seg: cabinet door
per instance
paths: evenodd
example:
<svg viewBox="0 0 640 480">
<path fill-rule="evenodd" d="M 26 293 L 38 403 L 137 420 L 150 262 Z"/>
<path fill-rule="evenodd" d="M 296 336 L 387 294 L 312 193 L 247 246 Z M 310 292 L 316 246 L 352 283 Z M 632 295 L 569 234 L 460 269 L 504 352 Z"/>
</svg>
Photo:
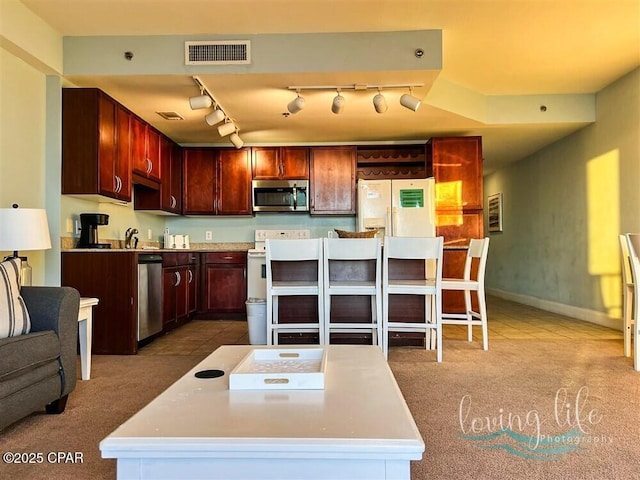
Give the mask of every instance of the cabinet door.
<svg viewBox="0 0 640 480">
<path fill-rule="evenodd" d="M 132 169 L 134 173 L 141 175 L 146 176 L 147 172 L 146 145 L 146 124 L 143 120 L 133 114 L 131 118 L 132 140 Z"/>
<path fill-rule="evenodd" d="M 344 146 L 346 147 L 314 147 L 311 151 L 310 183 L 311 195 L 310 213 L 318 215 L 336 214 L 341 215 L 354 215 L 356 210 L 355 199 L 355 191 L 356 151 L 355 147 Z"/>
<path fill-rule="evenodd" d="M 188 280 L 188 291 L 187 306 L 188 314 L 192 314 L 196 312 L 197 308 L 197 292 L 198 288 L 197 271 L 197 265 L 189 265 L 187 270 Z"/>
<path fill-rule="evenodd" d="M 246 148 L 242 149 L 220 149 L 219 154 L 217 184 L 217 206 L 216 213 L 219 215 L 249 215 L 252 213 L 251 190 L 251 176 L 250 149 Z"/>
<path fill-rule="evenodd" d="M 181 155 L 178 147 L 168 138 L 162 136 L 160 140 L 160 155 L 161 171 L 163 172 L 160 189 L 161 191 L 161 209 L 173 213 L 180 213 L 182 204 L 181 197 Z"/>
<path fill-rule="evenodd" d="M 188 316 L 189 277 L 189 270 L 188 266 L 182 266 L 177 269 L 178 275 L 176 289 L 176 318 L 178 321 L 185 320 Z"/>
<path fill-rule="evenodd" d="M 153 180 L 161 181 L 160 141 L 161 137 L 160 133 L 147 124 L 146 129 L 146 175 Z"/>
<path fill-rule="evenodd" d="M 183 214 L 205 214 L 212 215 L 216 213 L 216 204 L 215 200 L 216 186 L 216 162 L 217 154 L 216 150 L 210 149 L 185 149 L 183 153 Z"/>
<path fill-rule="evenodd" d="M 481 137 L 477 136 L 471 137 L 446 137 L 432 138 L 427 145 L 427 157 L 432 163 L 433 173 L 436 183 L 437 202 L 436 209 L 482 209 L 483 198 L 482 191 L 482 152 Z"/>
<path fill-rule="evenodd" d="M 127 202 L 131 200 L 131 155 L 132 145 L 131 122 L 131 114 L 119 104 L 116 108 L 116 124 L 115 141 L 116 149 L 114 171 L 116 186 L 116 192 L 117 198 Z"/>
<path fill-rule="evenodd" d="M 246 266 L 243 264 L 207 264 L 205 277 L 206 281 L 206 309 L 211 312 L 232 313 L 241 313 L 245 310 L 246 292 Z"/>
<path fill-rule="evenodd" d="M 309 179 L 309 149 L 305 147 L 283 147 L 281 150 L 281 170 L 283 179 Z"/>
<path fill-rule="evenodd" d="M 116 104 L 101 93 L 98 97 L 98 126 L 99 130 L 98 151 L 99 177 L 99 193 L 113 198 L 117 198 L 118 188 L 119 184 L 115 175 L 116 149 L 115 145 L 116 131 Z"/>
<path fill-rule="evenodd" d="M 281 175 L 281 165 L 279 155 L 280 148 L 276 147 L 254 147 L 252 150 L 252 165 L 253 179 L 278 179 Z"/>
<path fill-rule="evenodd" d="M 176 289 L 178 282 L 178 269 L 174 267 L 169 268 L 163 268 L 163 288 L 162 292 L 163 304 L 163 324 L 164 328 L 171 328 L 177 322 Z"/>
</svg>

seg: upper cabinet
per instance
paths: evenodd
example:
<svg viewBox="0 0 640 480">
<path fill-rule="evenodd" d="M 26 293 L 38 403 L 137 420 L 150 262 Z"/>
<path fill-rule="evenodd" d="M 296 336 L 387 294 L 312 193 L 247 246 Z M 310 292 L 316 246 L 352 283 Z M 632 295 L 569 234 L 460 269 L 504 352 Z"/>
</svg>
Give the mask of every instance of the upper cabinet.
<svg viewBox="0 0 640 480">
<path fill-rule="evenodd" d="M 220 215 L 251 215 L 251 152 L 250 148 L 236 149 L 188 148 L 183 150 L 183 214 Z"/>
<path fill-rule="evenodd" d="M 131 114 L 105 93 L 95 88 L 64 88 L 62 92 L 62 194 L 99 195 L 127 202 L 131 200 Z"/>
<path fill-rule="evenodd" d="M 305 147 L 254 147 L 252 150 L 252 167 L 253 179 L 309 179 L 309 148 Z"/>
<path fill-rule="evenodd" d="M 356 147 L 350 146 L 339 146 L 337 147 L 315 147 L 311 148 L 310 172 L 311 199 L 309 212 L 313 215 L 354 215 L 356 211 L 356 184 L 355 180 L 356 168 Z"/>
<path fill-rule="evenodd" d="M 139 183 L 134 186 L 134 209 L 147 211 L 158 214 L 180 214 L 182 210 L 182 154 L 180 146 L 176 144 L 168 138 L 161 134 L 160 139 L 160 155 L 159 160 L 163 174 L 159 188 L 151 183 L 152 187 Z"/>
<path fill-rule="evenodd" d="M 436 184 L 436 208 L 440 210 L 445 209 L 451 209 L 474 210 L 483 208 L 482 178 L 483 172 L 482 149 L 482 140 L 480 136 L 470 136 L 466 137 L 438 137 L 430 139 L 426 147 L 427 161 L 431 163 Z"/>
<path fill-rule="evenodd" d="M 132 157 L 132 170 L 135 175 L 157 182 L 161 180 L 160 144 L 161 134 L 152 127 L 142 120 L 134 115 L 132 119 L 133 144 Z"/>
</svg>

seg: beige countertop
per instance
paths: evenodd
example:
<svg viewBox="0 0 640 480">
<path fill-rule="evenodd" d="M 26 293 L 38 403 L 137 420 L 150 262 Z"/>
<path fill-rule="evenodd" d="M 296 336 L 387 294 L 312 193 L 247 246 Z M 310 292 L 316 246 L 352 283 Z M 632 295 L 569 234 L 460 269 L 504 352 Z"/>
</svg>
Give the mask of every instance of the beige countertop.
<svg viewBox="0 0 640 480">
<path fill-rule="evenodd" d="M 142 248 L 132 249 L 118 248 L 96 249 L 86 249 L 70 248 L 62 249 L 63 252 L 84 252 L 99 253 L 120 252 L 155 253 L 168 253 L 191 252 L 201 253 L 225 251 L 246 251 L 255 247 L 253 242 L 231 242 L 227 243 L 214 243 L 192 244 L 192 248 L 188 249 L 175 249 L 153 248 Z"/>
</svg>

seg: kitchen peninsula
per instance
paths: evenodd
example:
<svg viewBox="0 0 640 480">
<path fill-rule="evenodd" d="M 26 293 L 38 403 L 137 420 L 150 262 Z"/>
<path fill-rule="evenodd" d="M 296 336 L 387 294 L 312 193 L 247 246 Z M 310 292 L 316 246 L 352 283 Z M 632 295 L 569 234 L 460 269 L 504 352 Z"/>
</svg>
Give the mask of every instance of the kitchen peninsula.
<svg viewBox="0 0 640 480">
<path fill-rule="evenodd" d="M 140 278 L 139 260 L 142 255 L 155 254 L 162 256 L 162 275 L 158 289 L 162 294 L 161 302 L 162 328 L 161 335 L 199 316 L 212 319 L 219 317 L 245 319 L 246 283 L 246 251 L 254 244 L 240 243 L 223 243 L 219 244 L 206 244 L 206 249 L 177 250 L 173 249 L 76 249 L 64 250 L 61 255 L 62 283 L 78 289 L 82 296 L 100 298 L 100 304 L 94 309 L 93 324 L 93 352 L 97 354 L 136 354 L 139 346 L 138 329 L 140 287 L 148 281 Z"/>
</svg>

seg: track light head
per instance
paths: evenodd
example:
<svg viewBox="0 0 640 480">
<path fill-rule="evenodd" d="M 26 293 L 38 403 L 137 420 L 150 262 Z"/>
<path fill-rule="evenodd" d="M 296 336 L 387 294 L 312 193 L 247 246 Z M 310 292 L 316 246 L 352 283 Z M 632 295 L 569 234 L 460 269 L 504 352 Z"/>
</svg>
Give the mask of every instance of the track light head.
<svg viewBox="0 0 640 480">
<path fill-rule="evenodd" d="M 300 111 L 304 108 L 305 104 L 305 99 L 299 95 L 299 91 L 298 94 L 296 98 L 290 102 L 289 102 L 287 106 L 287 110 L 292 114 L 298 113 Z"/>
<path fill-rule="evenodd" d="M 334 114 L 341 114 L 344 108 L 345 100 L 341 95 L 339 91 L 338 93 L 334 98 L 332 103 L 331 110 Z"/>
<path fill-rule="evenodd" d="M 400 99 L 400 104 L 405 107 L 413 111 L 417 111 L 421 104 L 421 100 L 414 96 L 413 95 L 413 90 L 410 86 L 410 94 L 403 94 Z"/>
<path fill-rule="evenodd" d="M 205 120 L 206 122 L 209 126 L 213 126 L 219 123 L 225 119 L 225 115 L 223 111 L 217 108 L 205 116 Z"/>
<path fill-rule="evenodd" d="M 227 135 L 229 135 L 235 132 L 236 131 L 236 127 L 234 123 L 232 121 L 224 123 L 218 127 L 218 131 L 219 135 L 223 137 Z"/>
<path fill-rule="evenodd" d="M 388 108 L 388 105 L 384 96 L 380 93 L 379 93 L 373 97 L 373 104 L 376 111 L 376 112 L 381 114 L 386 112 Z"/>
<path fill-rule="evenodd" d="M 238 149 L 243 147 L 244 143 L 236 131 L 230 135 L 229 139 L 234 146 Z"/>
<path fill-rule="evenodd" d="M 191 109 L 194 110 L 206 108 L 210 108 L 213 103 L 212 99 L 206 94 L 202 94 L 198 96 L 190 97 L 189 101 Z"/>
</svg>

